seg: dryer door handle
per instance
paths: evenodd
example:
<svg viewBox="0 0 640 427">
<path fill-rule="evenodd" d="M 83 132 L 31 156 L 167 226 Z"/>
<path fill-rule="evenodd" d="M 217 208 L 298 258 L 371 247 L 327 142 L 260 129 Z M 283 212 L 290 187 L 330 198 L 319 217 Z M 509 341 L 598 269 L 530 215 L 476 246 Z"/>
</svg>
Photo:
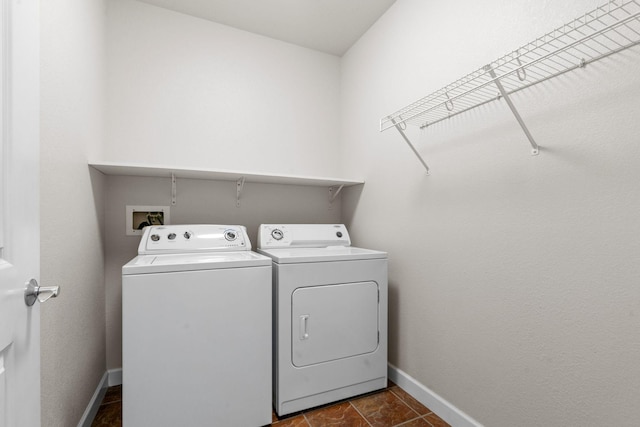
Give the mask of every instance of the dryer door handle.
<svg viewBox="0 0 640 427">
<path fill-rule="evenodd" d="M 307 314 L 303 315 L 301 315 L 299 319 L 300 321 L 300 329 L 299 327 L 300 333 L 300 340 L 305 340 L 309 338 L 308 329 L 308 320 L 310 316 Z"/>
</svg>

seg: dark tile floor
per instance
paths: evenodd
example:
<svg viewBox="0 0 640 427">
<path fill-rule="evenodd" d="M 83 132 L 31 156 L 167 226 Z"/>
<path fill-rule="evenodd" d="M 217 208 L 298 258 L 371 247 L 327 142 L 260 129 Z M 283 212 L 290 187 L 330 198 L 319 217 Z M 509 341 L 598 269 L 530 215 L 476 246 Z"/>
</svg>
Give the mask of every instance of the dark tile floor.
<svg viewBox="0 0 640 427">
<path fill-rule="evenodd" d="M 391 383 L 389 387 L 381 391 L 313 409 L 280 419 L 274 413 L 272 426 L 277 427 L 394 427 L 398 426 L 407 427 L 449 427 L 449 425 L 395 384 Z M 98 412 L 91 427 L 118 427 L 122 426 L 121 409 L 121 394 L 122 386 L 115 386 L 108 389 Z"/>
<path fill-rule="evenodd" d="M 109 387 L 104 398 L 103 399 L 97 414 L 92 423 L 92 427 L 104 426 L 113 427 L 121 427 L 122 425 L 121 407 L 122 393 L 122 385 Z"/>
</svg>

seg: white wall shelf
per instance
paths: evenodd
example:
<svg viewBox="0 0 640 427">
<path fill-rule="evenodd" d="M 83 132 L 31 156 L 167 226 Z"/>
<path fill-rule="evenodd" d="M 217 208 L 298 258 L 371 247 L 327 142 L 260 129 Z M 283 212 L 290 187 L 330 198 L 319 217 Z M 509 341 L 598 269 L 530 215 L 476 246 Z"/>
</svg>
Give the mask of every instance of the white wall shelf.
<svg viewBox="0 0 640 427">
<path fill-rule="evenodd" d="M 523 130 L 532 147 L 532 154 L 538 154 L 538 146 L 510 98 L 511 94 L 532 86 L 616 53 L 640 43 L 640 0 L 610 0 L 609 2 L 558 28 L 411 104 L 381 119 L 380 131 L 395 127 L 429 173 L 429 168 L 422 157 L 405 134 L 406 124 L 416 125 L 422 129 L 495 100 L 504 99 Z"/>
<path fill-rule="evenodd" d="M 242 191 L 245 183 L 256 183 L 279 184 L 313 186 L 323 186 L 329 188 L 329 197 L 331 203 L 343 187 L 365 184 L 363 180 L 346 179 L 342 178 L 271 174 L 217 169 L 203 169 L 127 163 L 107 162 L 90 162 L 89 166 L 107 175 L 120 176 L 156 177 L 172 178 L 172 204 L 176 205 L 176 178 L 187 179 L 216 180 L 227 181 L 235 181 L 237 186 L 237 204 L 239 207 Z"/>
<path fill-rule="evenodd" d="M 247 182 L 277 184 L 281 184 L 334 187 L 359 185 L 364 184 L 364 180 L 359 180 L 329 177 L 320 177 L 261 173 L 215 169 L 204 169 L 137 164 L 131 163 L 101 162 L 90 162 L 88 165 L 107 175 L 137 176 L 146 177 L 165 177 L 170 178 L 173 174 L 176 178 L 233 181 L 237 181 L 242 178 Z"/>
</svg>

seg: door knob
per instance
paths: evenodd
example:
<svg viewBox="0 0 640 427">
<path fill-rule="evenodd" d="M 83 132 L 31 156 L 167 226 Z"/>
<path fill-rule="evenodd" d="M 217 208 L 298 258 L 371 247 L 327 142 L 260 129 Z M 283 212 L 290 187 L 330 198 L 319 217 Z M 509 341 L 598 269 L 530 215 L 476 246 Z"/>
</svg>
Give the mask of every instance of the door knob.
<svg viewBox="0 0 640 427">
<path fill-rule="evenodd" d="M 27 306 L 32 306 L 35 302 L 37 300 L 42 303 L 53 297 L 57 297 L 60 291 L 60 287 L 58 286 L 43 287 L 38 285 L 38 283 L 35 279 L 31 279 L 26 285 L 24 296 L 24 299 Z"/>
</svg>

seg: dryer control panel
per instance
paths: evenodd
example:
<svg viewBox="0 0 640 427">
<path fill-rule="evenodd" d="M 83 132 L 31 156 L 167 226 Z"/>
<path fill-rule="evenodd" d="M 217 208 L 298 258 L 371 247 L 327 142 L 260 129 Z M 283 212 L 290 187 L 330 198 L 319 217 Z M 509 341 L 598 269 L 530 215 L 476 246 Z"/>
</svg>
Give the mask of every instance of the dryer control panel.
<svg viewBox="0 0 640 427">
<path fill-rule="evenodd" d="M 334 246 L 350 246 L 351 243 L 347 229 L 343 224 L 263 224 L 259 226 L 258 235 L 258 248 L 262 249 L 285 248 L 318 248 Z"/>
<path fill-rule="evenodd" d="M 235 225 L 223 225 L 199 224 L 197 225 L 181 225 L 151 226 L 145 228 L 138 250 L 138 254 L 182 253 L 232 251 L 249 251 L 251 246 L 245 226 Z"/>
</svg>

